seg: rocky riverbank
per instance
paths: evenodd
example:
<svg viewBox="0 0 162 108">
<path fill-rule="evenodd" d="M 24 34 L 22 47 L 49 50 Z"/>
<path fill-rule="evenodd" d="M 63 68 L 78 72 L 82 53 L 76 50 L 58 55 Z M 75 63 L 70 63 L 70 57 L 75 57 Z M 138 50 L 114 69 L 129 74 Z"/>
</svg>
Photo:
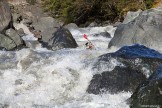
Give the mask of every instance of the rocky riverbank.
<svg viewBox="0 0 162 108">
<path fill-rule="evenodd" d="M 26 106 L 39 106 L 43 108 L 46 105 L 50 107 L 61 106 L 65 106 L 73 101 L 77 107 L 86 107 L 94 101 L 94 97 L 100 96 L 103 100 L 104 94 L 115 95 L 122 93 L 133 93 L 129 100 L 127 95 L 127 102 L 131 108 L 150 107 L 154 106 L 161 107 L 162 91 L 162 53 L 161 55 L 162 38 L 161 34 L 162 28 L 162 8 L 155 8 L 144 11 L 140 10 L 136 12 L 129 12 L 123 22 L 109 26 L 101 27 L 96 27 L 97 23 L 92 23 L 88 28 L 80 28 L 75 24 L 73 23 L 66 25 L 51 17 L 46 13 L 44 13 L 38 1 L 33 2 L 29 0 L 29 2 L 17 0 L 15 1 L 9 0 L 9 4 L 4 0 L 0 1 L 0 50 L 8 50 L 6 51 L 0 51 L 0 89 L 0 97 L 0 106 L 5 107 L 7 105 L 15 107 Z M 86 50 L 83 46 L 87 41 L 82 37 L 84 33 L 88 34 L 88 38 L 95 46 L 95 50 Z M 107 108 L 112 107 L 111 103 L 106 100 L 103 107 Z M 115 52 L 111 52 L 114 47 L 120 49 Z M 37 47 L 46 48 L 42 50 L 36 50 Z M 98 102 L 99 107 L 103 106 L 102 102 Z M 126 100 L 122 100 L 117 106 L 120 108 L 120 104 Z M 83 102 L 87 103 L 85 105 L 77 104 Z M 124 108 L 128 105 L 122 104 Z M 3 87 L 3 83 L 7 84 Z M 93 104 L 91 107 L 94 108 Z"/>
</svg>

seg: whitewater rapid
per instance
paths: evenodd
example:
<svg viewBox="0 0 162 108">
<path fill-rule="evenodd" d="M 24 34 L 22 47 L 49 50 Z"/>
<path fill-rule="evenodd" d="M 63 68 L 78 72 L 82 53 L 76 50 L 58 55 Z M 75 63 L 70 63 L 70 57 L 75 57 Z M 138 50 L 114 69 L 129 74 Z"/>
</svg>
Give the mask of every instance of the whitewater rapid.
<svg viewBox="0 0 162 108">
<path fill-rule="evenodd" d="M 73 36 L 76 40 L 79 46 L 78 48 L 74 49 L 64 49 L 56 51 L 50 51 L 44 48 L 40 47 L 40 45 L 35 49 L 29 48 L 18 51 L 0 51 L 0 107 L 6 106 L 10 108 L 72 108 L 129 108 L 125 101 L 132 95 L 128 92 L 123 92 L 116 94 L 105 93 L 101 95 L 87 94 L 86 90 L 94 74 L 97 74 L 91 69 L 98 56 L 107 53 L 117 50 L 116 48 L 109 50 L 107 49 L 108 43 L 111 39 L 111 38 L 102 37 L 102 36 L 95 37 L 94 34 L 107 31 L 113 36 L 116 28 L 109 26 L 104 27 L 83 28 L 73 29 L 70 30 Z M 88 41 L 83 38 L 84 32 L 95 46 L 97 50 L 86 50 L 84 44 Z M 116 66 L 117 63 L 114 62 L 112 68 Z"/>
</svg>

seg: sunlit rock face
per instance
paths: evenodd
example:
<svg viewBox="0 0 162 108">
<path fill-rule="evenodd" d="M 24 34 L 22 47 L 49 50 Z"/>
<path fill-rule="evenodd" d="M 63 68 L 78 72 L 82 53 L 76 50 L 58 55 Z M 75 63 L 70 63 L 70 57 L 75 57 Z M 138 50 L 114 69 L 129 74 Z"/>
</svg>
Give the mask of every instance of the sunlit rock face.
<svg viewBox="0 0 162 108">
<path fill-rule="evenodd" d="M 116 30 L 113 38 L 110 42 L 108 46 L 109 48 L 113 46 L 120 47 L 127 45 L 130 45 L 138 43 L 138 44 L 142 44 L 150 48 L 157 49 L 158 49 L 161 47 L 162 43 L 161 44 L 162 38 L 161 34 L 162 32 L 162 16 L 161 18 L 162 13 L 162 9 L 160 8 L 154 8 L 156 9 L 152 9 L 146 10 L 142 12 L 134 19 L 129 19 L 128 23 L 124 23 L 119 25 Z M 130 13 L 129 15 L 131 15 Z M 127 17 L 128 19 L 128 16 Z"/>
<path fill-rule="evenodd" d="M 88 93 L 99 94 L 105 92 L 117 93 L 118 92 L 127 91 L 134 92 L 139 85 L 140 84 L 144 81 L 161 65 L 162 61 L 162 54 L 152 49 L 150 49 L 142 45 L 134 44 L 136 45 L 130 46 L 125 46 L 113 53 L 108 53 L 100 56 L 96 62 L 93 67 L 94 71 L 95 71 L 100 74 L 95 74 L 93 77 L 87 90 Z"/>
<path fill-rule="evenodd" d="M 4 30 L 6 28 L 7 28 L 11 20 L 11 13 L 10 8 L 8 4 L 5 0 L 1 0 L 0 3 L 0 32 Z"/>
</svg>

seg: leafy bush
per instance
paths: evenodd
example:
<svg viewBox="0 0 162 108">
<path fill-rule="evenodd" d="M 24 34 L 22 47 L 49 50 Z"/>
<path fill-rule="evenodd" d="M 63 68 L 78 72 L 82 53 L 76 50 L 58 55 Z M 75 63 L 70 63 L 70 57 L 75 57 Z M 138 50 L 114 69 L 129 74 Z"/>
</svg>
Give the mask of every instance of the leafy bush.
<svg viewBox="0 0 162 108">
<path fill-rule="evenodd" d="M 102 21 L 109 20 L 112 22 L 116 21 L 117 20 L 122 20 L 123 18 L 123 17 L 127 11 L 135 11 L 139 9 L 143 9 L 141 10 L 147 9 L 152 7 L 153 3 L 156 0 L 42 0 L 42 5 L 45 11 L 46 11 L 50 12 L 53 17 L 58 18 L 67 23 L 73 22 L 79 25 L 88 22 L 94 21 L 98 22 Z"/>
</svg>

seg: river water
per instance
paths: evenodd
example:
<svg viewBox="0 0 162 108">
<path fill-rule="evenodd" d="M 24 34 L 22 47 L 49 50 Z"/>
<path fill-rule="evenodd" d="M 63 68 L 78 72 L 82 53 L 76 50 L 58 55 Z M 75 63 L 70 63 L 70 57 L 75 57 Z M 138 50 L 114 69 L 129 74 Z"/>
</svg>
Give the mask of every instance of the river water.
<svg viewBox="0 0 162 108">
<path fill-rule="evenodd" d="M 105 93 L 100 95 L 88 94 L 86 90 L 93 76 L 96 72 L 91 69 L 97 57 L 103 54 L 116 51 L 116 48 L 108 49 L 108 42 L 112 39 L 101 36 L 94 37 L 94 34 L 101 32 L 108 31 L 113 37 L 115 28 L 111 26 L 107 26 L 105 27 L 79 28 L 70 30 L 72 34 L 78 43 L 79 47 L 74 49 L 64 49 L 56 51 L 50 51 L 44 48 L 40 47 L 40 45 L 34 49 L 31 48 L 23 49 L 19 51 L 0 51 L 0 107 L 5 106 L 11 108 L 129 108 L 125 101 L 130 97 L 132 93 L 127 92 L 123 92 L 116 94 Z M 95 46 L 96 50 L 86 50 L 84 44 L 88 41 L 83 38 L 83 34 L 87 34 L 88 37 Z M 117 64 L 111 63 L 115 66 Z"/>
</svg>

